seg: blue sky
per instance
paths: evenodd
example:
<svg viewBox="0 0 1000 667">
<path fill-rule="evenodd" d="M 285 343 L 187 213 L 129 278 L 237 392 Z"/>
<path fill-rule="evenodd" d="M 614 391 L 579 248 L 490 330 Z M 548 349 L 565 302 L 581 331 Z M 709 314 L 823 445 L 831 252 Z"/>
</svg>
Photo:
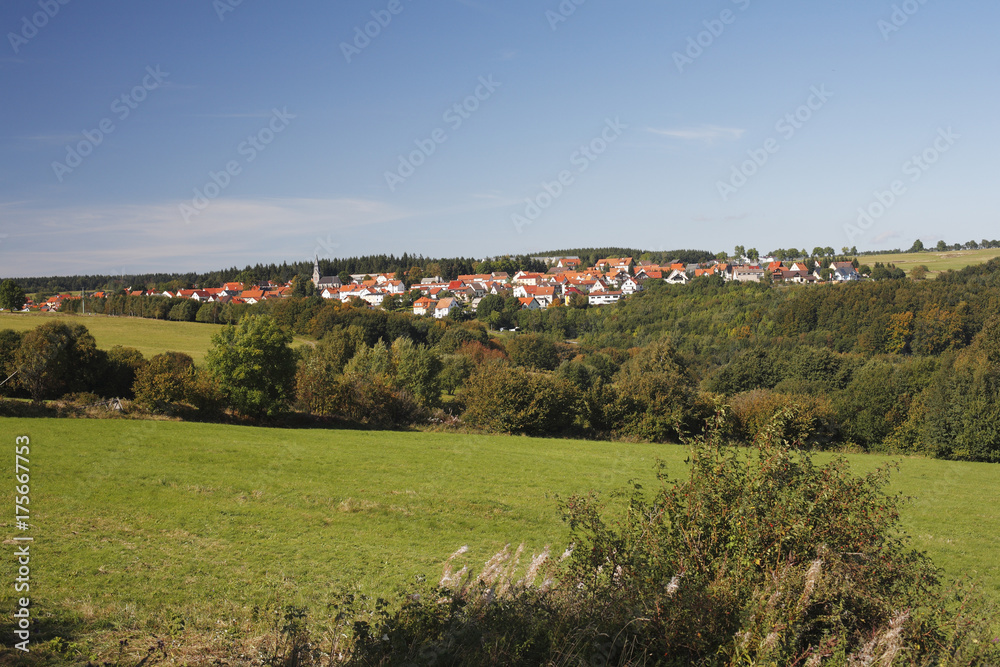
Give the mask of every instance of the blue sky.
<svg viewBox="0 0 1000 667">
<path fill-rule="evenodd" d="M 998 171 L 998 4 L 955 0 L 765 2 L 761 0 L 713 0 L 709 2 L 410 0 L 268 2 L 258 0 L 156 0 L 152 1 L 6 0 L 0 7 L 0 119 L 0 276 L 205 270 L 250 263 L 375 253 L 481 256 L 583 246 L 710 249 L 845 246 L 873 249 L 996 237 L 997 211 L 990 198 Z"/>
</svg>

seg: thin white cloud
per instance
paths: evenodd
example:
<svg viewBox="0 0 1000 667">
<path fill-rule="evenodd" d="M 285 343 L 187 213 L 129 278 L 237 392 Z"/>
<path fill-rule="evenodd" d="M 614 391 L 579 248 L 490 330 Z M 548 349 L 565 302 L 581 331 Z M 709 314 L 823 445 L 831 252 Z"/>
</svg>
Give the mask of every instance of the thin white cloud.
<svg viewBox="0 0 1000 667">
<path fill-rule="evenodd" d="M 21 138 L 27 141 L 48 146 L 63 146 L 78 141 L 83 137 L 83 133 L 72 134 L 68 132 L 63 134 L 37 135 L 25 136 Z"/>
<path fill-rule="evenodd" d="M 361 199 L 297 199 L 218 199 L 186 223 L 179 209 L 180 202 L 134 205 L 77 206 L 49 208 L 24 203 L 0 205 L 3 216 L 3 232 L 9 234 L 0 250 L 0 269 L 5 276 L 30 276 L 86 273 L 115 274 L 123 264 L 133 272 L 207 270 L 240 264 L 275 261 L 303 261 L 344 239 L 363 234 L 359 229 L 412 218 L 414 212 L 381 202 Z"/>
<path fill-rule="evenodd" d="M 716 222 L 721 221 L 726 222 L 741 221 L 747 219 L 750 213 L 744 212 L 743 213 L 730 215 L 725 216 L 719 219 L 702 214 L 692 217 L 692 221 L 697 222 Z"/>
<path fill-rule="evenodd" d="M 187 114 L 188 117 L 225 119 L 242 118 L 269 118 L 274 115 L 274 111 L 267 111 L 265 112 L 231 113 L 219 113 L 211 114 L 207 113 L 203 114 Z"/>
<path fill-rule="evenodd" d="M 464 5 L 471 8 L 479 10 L 485 13 L 494 13 L 492 8 L 480 2 L 476 2 L 473 0 L 455 0 L 460 4 Z"/>
<path fill-rule="evenodd" d="M 745 132 L 745 129 L 723 127 L 712 125 L 704 125 L 697 127 L 672 129 L 646 128 L 648 132 L 662 136 L 691 141 L 702 141 L 710 143 L 719 140 L 739 140 Z"/>
<path fill-rule="evenodd" d="M 0 201 L 0 231 L 9 235 L 0 246 L 0 277 L 87 274 L 103 274 L 132 273 L 202 271 L 261 262 L 308 261 L 315 255 L 326 257 L 351 255 L 374 235 L 393 233 L 383 226 L 405 222 L 436 225 L 443 219 L 511 206 L 519 201 L 495 190 L 455 198 L 439 207 L 406 208 L 382 201 L 358 198 L 298 198 L 216 199 L 187 222 L 179 206 L 192 206 L 190 201 L 126 204 L 50 206 L 38 201 Z"/>
<path fill-rule="evenodd" d="M 873 242 L 877 243 L 881 243 L 890 240 L 900 238 L 902 237 L 902 233 L 899 231 L 887 231 L 880 234 L 873 238 Z"/>
</svg>

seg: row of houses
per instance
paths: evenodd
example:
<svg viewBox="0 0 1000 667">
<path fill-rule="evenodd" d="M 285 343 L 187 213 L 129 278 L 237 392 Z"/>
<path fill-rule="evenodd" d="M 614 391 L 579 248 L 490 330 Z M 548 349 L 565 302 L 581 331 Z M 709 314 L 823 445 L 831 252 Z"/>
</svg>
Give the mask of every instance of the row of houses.
<svg viewBox="0 0 1000 667">
<path fill-rule="evenodd" d="M 668 283 L 685 284 L 695 276 L 719 274 L 727 281 L 750 282 L 761 282 L 769 275 L 773 282 L 806 283 L 833 282 L 848 282 L 861 280 L 862 277 L 851 262 L 834 262 L 828 267 L 829 275 L 823 275 L 827 269 L 815 268 L 811 270 L 804 262 L 795 262 L 788 266 L 779 261 L 771 261 L 766 263 L 752 264 L 735 264 L 717 263 L 705 268 L 687 269 L 683 271 L 675 270 L 665 279 Z"/>
<path fill-rule="evenodd" d="M 375 308 L 382 307 L 385 299 L 414 292 L 413 314 L 445 318 L 457 308 L 476 309 L 480 300 L 488 295 L 518 298 L 522 309 L 535 310 L 583 298 L 592 306 L 610 305 L 644 289 L 650 280 L 672 284 L 686 284 L 696 277 L 717 275 L 726 281 L 749 282 L 765 280 L 769 276 L 773 282 L 804 283 L 856 281 L 862 279 L 851 262 L 834 262 L 826 269 L 810 269 L 804 262 L 787 264 L 770 258 L 754 263 L 745 260 L 735 263 L 715 261 L 703 264 L 670 263 L 662 265 L 629 257 L 600 259 L 592 267 L 583 267 L 579 257 L 557 258 L 545 273 L 520 271 L 512 275 L 502 272 L 458 276 L 454 281 L 432 276 L 408 287 L 395 273 L 350 275 L 351 281 L 345 284 L 338 276 L 320 276 L 318 260 L 314 264 L 312 280 L 319 295 L 325 299 L 346 302 L 358 299 Z M 267 300 L 291 297 L 294 284 L 265 281 L 250 285 L 238 282 L 228 282 L 217 288 L 169 290 L 125 290 L 129 296 L 158 296 L 190 299 L 200 303 L 256 304 Z M 81 297 L 62 293 L 41 304 L 28 303 L 25 309 L 56 310 L 67 300 Z M 91 296 L 99 298 L 111 295 L 98 291 Z"/>
<path fill-rule="evenodd" d="M 216 288 L 168 290 L 138 290 L 127 288 L 124 292 L 125 296 L 135 297 L 160 296 L 170 298 L 185 298 L 201 303 L 222 303 L 255 304 L 265 300 L 290 297 L 293 285 L 291 283 L 279 284 L 268 281 L 252 285 L 235 282 L 225 283 L 222 287 Z M 24 310 L 38 310 L 43 312 L 59 310 L 64 302 L 81 299 L 81 295 L 65 293 L 50 297 L 44 303 L 36 304 L 28 298 Z M 87 295 L 91 298 L 106 298 L 115 295 L 104 291 L 96 291 Z"/>
<path fill-rule="evenodd" d="M 782 261 L 770 260 L 765 263 L 738 263 L 712 262 L 705 264 L 686 264 L 675 262 L 663 266 L 626 257 L 600 259 L 594 266 L 582 268 L 580 258 L 561 258 L 545 273 L 519 272 L 510 277 L 506 273 L 460 276 L 455 280 L 428 279 L 410 288 L 419 290 L 422 296 L 413 305 L 413 314 L 445 317 L 460 303 L 475 309 L 482 298 L 489 294 L 518 297 L 522 309 L 531 310 L 549 307 L 558 303 L 566 303 L 576 295 L 587 299 L 588 305 L 599 306 L 614 304 L 630 295 L 643 290 L 648 281 L 661 281 L 671 284 L 686 284 L 696 277 L 718 275 L 725 281 L 760 282 L 770 276 L 773 282 L 803 283 L 856 281 L 862 279 L 851 262 L 833 262 L 826 276 L 821 269 L 810 270 L 805 264 L 797 262 L 787 266 Z"/>
</svg>

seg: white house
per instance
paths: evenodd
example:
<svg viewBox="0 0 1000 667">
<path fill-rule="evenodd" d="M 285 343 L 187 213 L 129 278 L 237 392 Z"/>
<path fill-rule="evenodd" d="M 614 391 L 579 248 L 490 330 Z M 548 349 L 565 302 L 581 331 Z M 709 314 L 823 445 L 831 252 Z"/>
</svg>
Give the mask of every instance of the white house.
<svg viewBox="0 0 1000 667">
<path fill-rule="evenodd" d="M 672 284 L 687 284 L 690 280 L 690 276 L 686 272 L 675 269 L 663 280 L 666 282 Z"/>
<path fill-rule="evenodd" d="M 588 304 L 594 306 L 607 305 L 616 303 L 625 295 L 620 291 L 604 291 L 597 293 L 591 293 L 588 297 Z"/>
<path fill-rule="evenodd" d="M 630 276 L 621 282 L 621 292 L 625 295 L 630 295 L 642 290 L 641 284 L 633 277 Z"/>
<path fill-rule="evenodd" d="M 427 314 L 432 311 L 436 305 L 437 302 L 427 297 L 423 297 L 413 302 L 413 314 L 415 315 L 422 316 Z"/>
<path fill-rule="evenodd" d="M 734 266 L 731 274 L 727 275 L 731 281 L 742 282 L 761 282 L 764 278 L 766 272 L 761 266 Z"/>
<path fill-rule="evenodd" d="M 380 307 L 382 304 L 386 296 L 386 294 L 382 292 L 373 292 L 363 295 L 361 298 L 370 305 L 374 307 Z"/>
<path fill-rule="evenodd" d="M 447 317 L 450 313 L 452 309 L 456 307 L 456 301 L 452 298 L 443 298 L 437 302 L 437 304 L 434 310 L 434 318 L 441 319 Z"/>
<path fill-rule="evenodd" d="M 831 280 L 839 282 L 844 282 L 861 280 L 861 276 L 854 267 L 851 262 L 833 262 L 830 267 L 833 271 L 831 276 Z"/>
</svg>

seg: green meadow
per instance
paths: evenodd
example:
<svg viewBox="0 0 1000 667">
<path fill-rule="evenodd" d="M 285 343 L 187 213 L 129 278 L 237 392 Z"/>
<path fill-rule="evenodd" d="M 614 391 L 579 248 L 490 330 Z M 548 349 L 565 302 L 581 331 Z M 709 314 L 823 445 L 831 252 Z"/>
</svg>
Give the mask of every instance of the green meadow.
<svg viewBox="0 0 1000 667">
<path fill-rule="evenodd" d="M 147 358 L 168 351 L 182 352 L 191 356 L 197 364 L 201 364 L 211 344 L 211 338 L 219 329 L 219 325 L 126 317 L 113 317 L 102 315 L 89 315 L 50 313 L 0 313 L 0 329 L 12 329 L 23 332 L 34 328 L 45 322 L 52 321 L 84 325 L 94 337 L 98 347 L 105 350 L 117 345 L 136 348 Z M 296 339 L 292 347 L 304 344 L 304 339 Z"/>
<path fill-rule="evenodd" d="M 938 252 L 933 250 L 919 253 L 904 253 L 863 256 L 858 258 L 861 264 L 872 266 L 877 262 L 894 264 L 908 273 L 914 268 L 921 265 L 926 266 L 929 271 L 928 277 L 932 277 L 938 273 L 950 270 L 957 270 L 973 265 L 984 263 L 996 257 L 1000 257 L 1000 249 L 992 249 Z"/>
<path fill-rule="evenodd" d="M 654 465 L 659 458 L 674 479 L 685 474 L 686 447 L 414 432 L 366 432 L 339 430 L 286 430 L 159 421 L 0 419 L 0 440 L 12 458 L 15 436 L 31 438 L 32 601 L 47 634 L 84 642 L 131 633 L 164 633 L 169 625 L 204 631 L 246 617 L 255 605 L 300 603 L 321 617 L 341 591 L 350 589 L 376 595 L 404 588 L 418 576 L 440 577 L 442 562 L 461 545 L 470 546 L 461 562 L 477 568 L 507 543 L 525 543 L 529 555 L 550 545 L 557 554 L 567 546 L 568 528 L 561 520 L 557 498 L 594 489 L 606 493 L 636 480 L 645 485 L 655 484 Z M 913 497 L 903 512 L 903 527 L 951 578 L 968 575 L 980 579 L 987 594 L 1000 602 L 1000 484 L 996 465 L 851 454 L 850 461 L 858 473 L 898 460 L 892 490 Z M 13 481 L 3 489 L 12 513 L 0 523 L 7 541 L 19 534 L 13 523 Z M 7 556 L 0 571 L 2 582 L 13 581 L 14 561 Z M 0 606 L 13 609 L 13 588 L 5 582 Z"/>
</svg>

